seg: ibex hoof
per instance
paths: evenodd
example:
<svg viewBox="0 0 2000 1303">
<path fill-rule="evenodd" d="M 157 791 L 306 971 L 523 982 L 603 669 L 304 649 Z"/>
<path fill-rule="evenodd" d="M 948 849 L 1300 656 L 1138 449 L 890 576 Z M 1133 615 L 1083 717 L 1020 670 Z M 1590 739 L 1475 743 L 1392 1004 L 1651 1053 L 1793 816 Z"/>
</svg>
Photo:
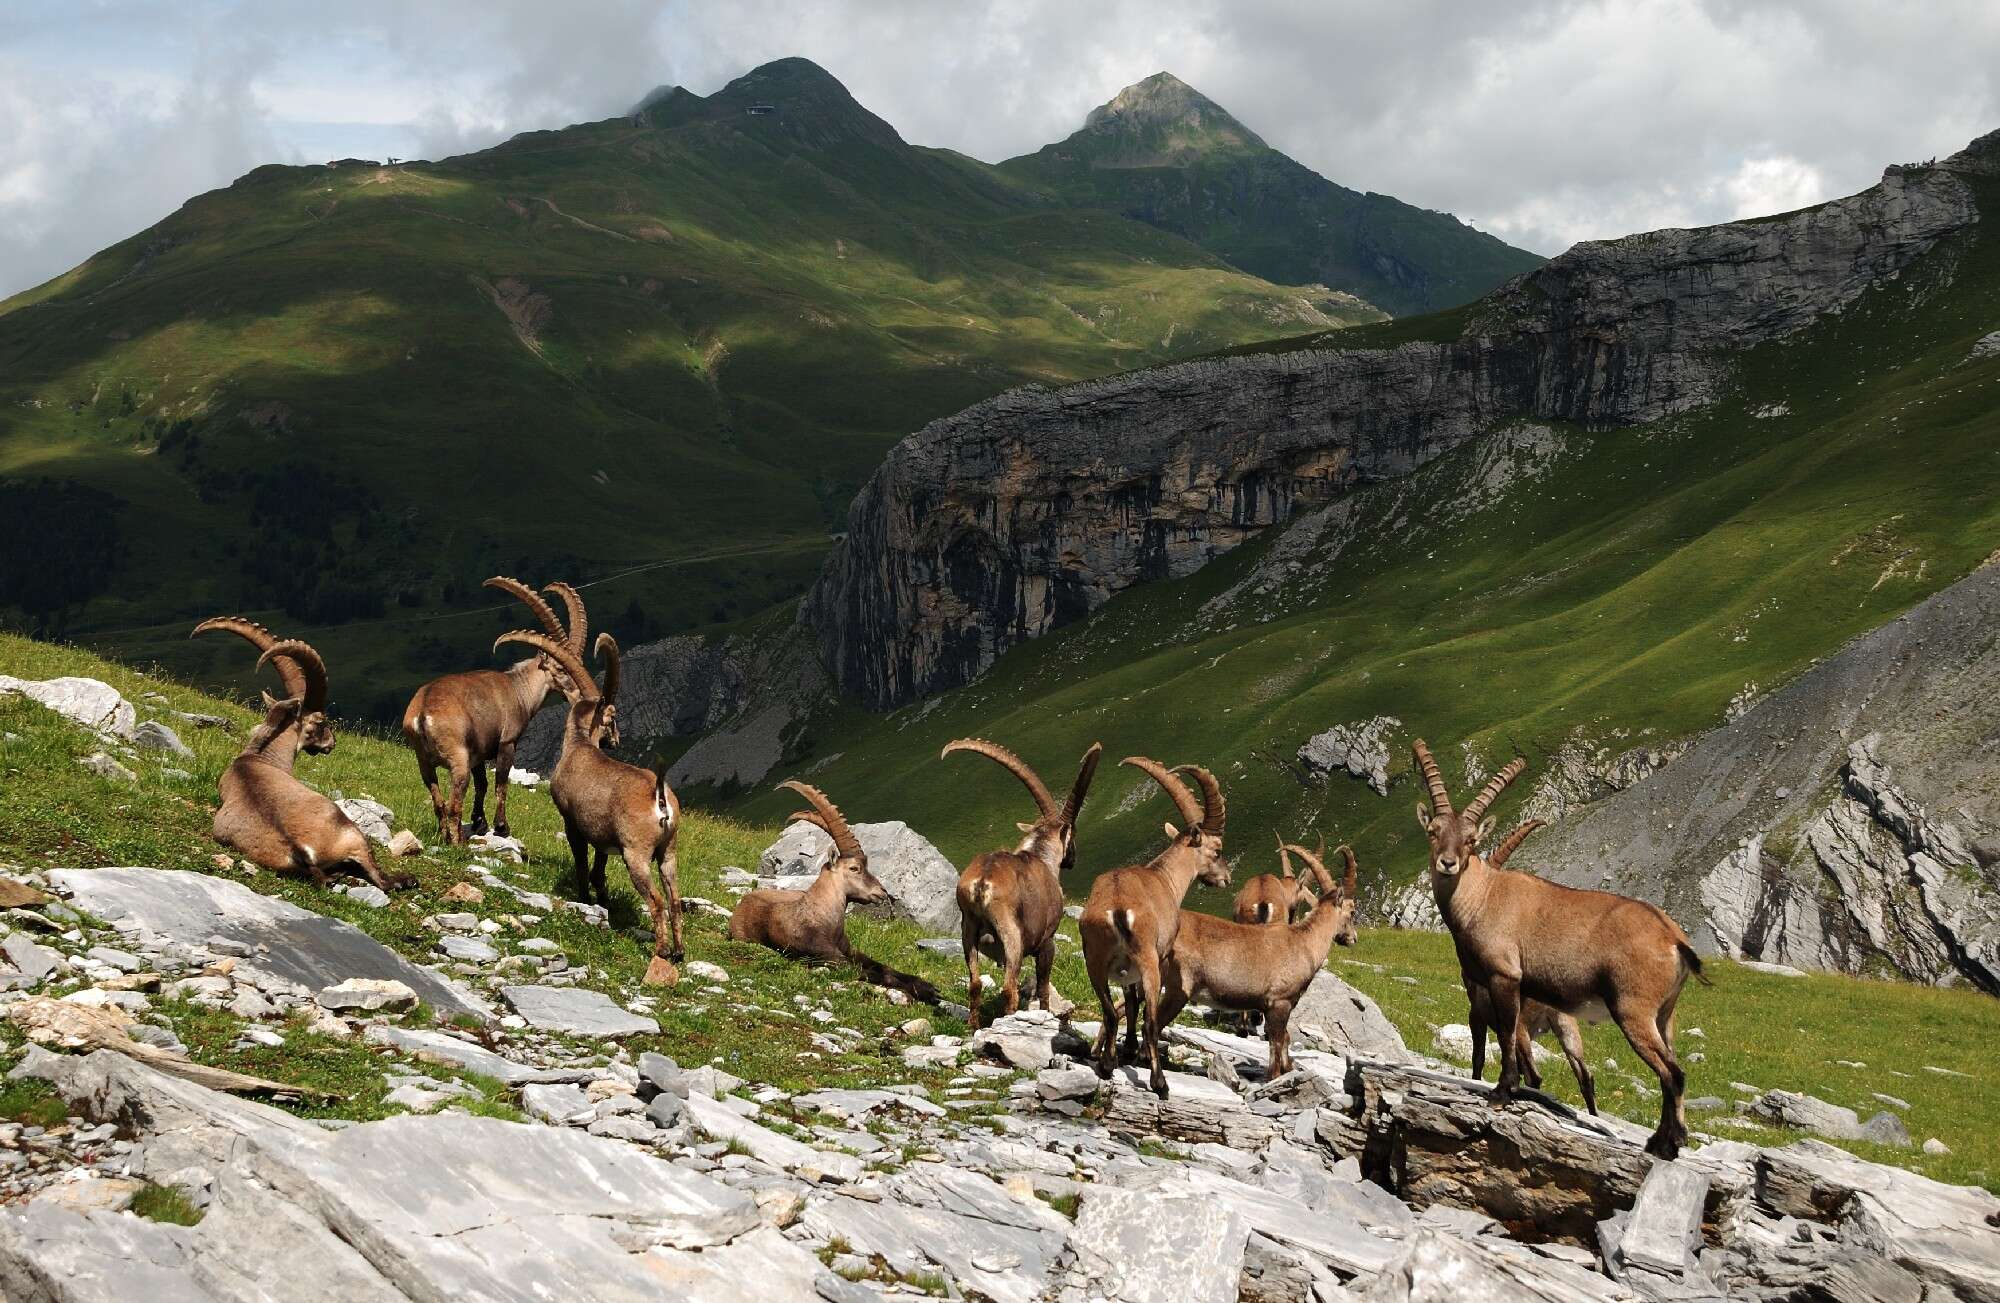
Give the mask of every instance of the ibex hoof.
<svg viewBox="0 0 2000 1303">
<path fill-rule="evenodd" d="M 643 980 L 645 985 L 676 985 L 679 979 L 679 971 L 673 962 L 663 956 L 655 956 L 648 965 Z"/>
<path fill-rule="evenodd" d="M 1108 1080 L 1112 1077 L 1114 1069 L 1112 1063 L 1107 1060 L 1098 1060 L 1094 1065 L 1097 1076 L 1102 1080 Z"/>
<path fill-rule="evenodd" d="M 1169 1088 L 1167 1083 L 1163 1078 L 1152 1083 L 1152 1089 L 1156 1096 L 1163 1101 L 1167 1099 L 1169 1094 Z"/>
<path fill-rule="evenodd" d="M 511 836 L 510 828 L 508 824 L 504 822 L 494 824 L 494 832 L 501 837 L 507 837 Z"/>
</svg>

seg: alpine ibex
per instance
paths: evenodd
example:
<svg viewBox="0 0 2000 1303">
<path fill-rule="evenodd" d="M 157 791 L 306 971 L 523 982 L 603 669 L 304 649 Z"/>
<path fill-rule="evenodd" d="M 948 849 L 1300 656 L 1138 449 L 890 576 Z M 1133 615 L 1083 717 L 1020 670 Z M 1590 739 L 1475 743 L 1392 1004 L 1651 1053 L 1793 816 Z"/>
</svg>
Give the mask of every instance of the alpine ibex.
<svg viewBox="0 0 2000 1303">
<path fill-rule="evenodd" d="M 266 869 L 306 871 L 318 885 L 326 885 L 328 870 L 350 865 L 376 887 L 386 890 L 414 885 L 414 878 L 400 877 L 392 882 L 378 869 L 365 834 L 330 800 L 301 781 L 292 772 L 298 750 L 325 755 L 335 747 L 334 730 L 326 714 L 328 693 L 326 669 L 317 652 L 303 641 L 278 639 L 258 623 L 239 617 L 216 617 L 197 624 L 194 634 L 216 631 L 233 632 L 260 650 L 257 669 L 271 663 L 279 673 L 285 694 L 282 700 L 263 693 L 266 716 L 219 779 L 220 805 L 211 825 L 214 838 Z"/>
<path fill-rule="evenodd" d="M 1673 1052 L 1674 1010 L 1687 977 L 1701 975 L 1701 963 L 1684 931 L 1657 906 L 1612 893 L 1572 888 L 1490 865 L 1478 851 L 1493 829 L 1486 808 L 1526 767 L 1518 758 L 1493 777 L 1463 812 L 1454 812 L 1438 766 L 1425 744 L 1417 739 L 1413 750 L 1429 791 L 1429 802 L 1418 802 L 1419 821 L 1427 836 L 1433 893 L 1459 954 L 1470 998 L 1486 1002 L 1500 1045 L 1501 1071 L 1492 1096 L 1496 1104 L 1508 1102 L 1520 1078 L 1522 1001 L 1531 998 L 1571 1016 L 1614 1018 L 1636 1054 L 1658 1075 L 1662 1091 L 1662 1118 L 1645 1149 L 1658 1157 L 1675 1158 L 1686 1135 L 1683 1101 L 1686 1080 Z"/>
<path fill-rule="evenodd" d="M 1260 874 L 1248 880 L 1233 899 L 1233 918 L 1237 923 L 1253 924 L 1293 923 L 1312 908 L 1314 901 L 1294 872 L 1280 836 L 1279 843 L 1282 872 Z"/>
<path fill-rule="evenodd" d="M 1280 856 L 1289 872 L 1289 853 L 1300 855 L 1320 891 L 1306 919 L 1299 923 L 1245 924 L 1183 909 L 1179 929 L 1163 969 L 1163 993 L 1159 1013 L 1162 1026 L 1170 1023 L 1191 1000 L 1201 998 L 1222 1009 L 1262 1014 L 1270 1047 L 1266 1080 L 1274 1080 L 1290 1070 L 1289 1019 L 1293 1006 L 1325 964 L 1333 944 L 1354 945 L 1357 865 L 1351 848 L 1340 846 L 1346 867 L 1344 882 L 1337 888 L 1319 855 L 1295 844 L 1280 844 Z M 1128 1046 L 1134 1033 L 1128 1024 Z"/>
<path fill-rule="evenodd" d="M 599 633 L 594 652 L 606 666 L 601 689 L 568 643 L 534 631 L 522 630 L 502 634 L 493 646 L 517 643 L 533 647 L 553 660 L 568 685 L 571 703 L 560 757 L 550 781 L 550 796 L 563 819 L 582 895 L 609 908 L 611 900 L 605 873 L 607 854 L 615 850 L 625 862 L 635 892 L 648 909 L 654 937 L 652 957 L 643 980 L 649 984 L 670 984 L 679 978 L 675 965 L 684 959 L 676 843 L 681 821 L 680 807 L 664 776 L 607 756 L 600 747 L 617 743 L 615 699 L 621 680 L 620 650 L 609 633 Z M 587 854 L 594 850 L 594 863 L 586 868 Z"/>
<path fill-rule="evenodd" d="M 1541 1088 L 1541 1075 L 1534 1061 L 1533 1042 L 1553 1031 L 1575 1077 L 1589 1113 L 1595 1116 L 1594 1078 L 1584 1056 L 1582 1036 L 1576 1019 L 1533 998 L 1522 998 L 1518 1054 L 1523 1078 L 1531 1088 Z M 1485 999 L 1483 987 L 1476 987 L 1468 977 L 1466 981 L 1470 1005 L 1469 1020 L 1472 1043 L 1472 1077 L 1483 1079 L 1487 1027 L 1492 1026 L 1492 1013 Z M 1528 835 L 1546 824 L 1542 819 L 1529 819 L 1508 834 L 1486 859 L 1490 868 L 1500 868 Z"/>
<path fill-rule="evenodd" d="M 968 981 L 969 1029 L 980 1028 L 982 983 L 978 971 L 979 947 L 988 938 L 998 947 L 1004 975 L 1004 1014 L 1019 1011 L 1019 977 L 1025 955 L 1035 956 L 1036 997 L 1045 1009 L 1050 1008 L 1056 934 L 1065 914 L 1061 872 L 1073 866 L 1075 825 L 1103 748 L 1095 743 L 1086 751 L 1067 799 L 1059 805 L 1033 770 L 1010 750 L 993 742 L 970 738 L 953 741 L 944 747 L 940 757 L 966 751 L 993 759 L 1022 782 L 1037 806 L 1037 820 L 1017 824 L 1024 836 L 1014 850 L 985 852 L 974 859 L 960 875 L 956 891 L 962 919 L 962 943 Z"/>
<path fill-rule="evenodd" d="M 813 808 L 792 813 L 789 820 L 809 823 L 826 833 L 833 843 L 833 856 L 806 890 L 765 889 L 749 892 L 739 900 L 730 917 L 726 931 L 731 939 L 764 945 L 790 955 L 852 965 L 864 981 L 901 992 L 935 1006 L 941 998 L 933 985 L 923 978 L 895 970 L 852 948 L 846 933 L 846 909 L 849 904 L 885 904 L 892 899 L 885 885 L 868 869 L 866 852 L 837 807 L 819 789 L 795 779 L 779 785 L 802 795 Z"/>
<path fill-rule="evenodd" d="M 553 689 L 569 694 L 558 667 L 547 654 L 539 654 L 503 670 L 478 670 L 445 675 L 418 688 L 402 718 L 402 732 L 416 755 L 422 779 L 430 794 L 442 840 L 449 845 L 463 840 L 463 802 L 468 781 L 474 786 L 472 833 L 485 833 L 486 766 L 493 766 L 495 791 L 494 830 L 503 837 L 509 834 L 506 806 L 510 772 L 519 738 Z M 585 656 L 587 619 L 580 596 L 566 584 L 549 584 L 544 591 L 556 592 L 565 601 L 571 620 L 567 631 L 543 598 L 518 580 L 496 575 L 483 585 L 509 593 L 527 605 L 549 637 L 568 646 L 578 662 Z M 450 783 L 448 794 L 438 783 L 438 768 L 447 770 Z"/>
<path fill-rule="evenodd" d="M 1118 1012 L 1111 990 L 1114 985 L 1124 989 L 1126 1006 L 1135 1020 L 1142 1005 L 1146 1015 L 1145 1040 L 1152 1089 L 1163 1100 L 1169 1092 L 1158 1049 L 1162 968 L 1178 934 L 1184 896 L 1197 878 L 1212 886 L 1227 887 L 1231 869 L 1221 854 L 1227 807 L 1216 779 L 1205 769 L 1186 765 L 1171 772 L 1147 757 L 1131 756 L 1120 762 L 1148 774 L 1173 800 L 1183 826 L 1164 825 L 1170 844 L 1146 864 L 1115 869 L 1096 877 L 1078 921 L 1089 977 L 1101 1005 L 1103 1020 L 1096 1048 L 1096 1071 L 1107 1080 L 1113 1071 Z M 1199 804 L 1177 776 L 1181 772 L 1191 772 L 1204 792 Z"/>
</svg>

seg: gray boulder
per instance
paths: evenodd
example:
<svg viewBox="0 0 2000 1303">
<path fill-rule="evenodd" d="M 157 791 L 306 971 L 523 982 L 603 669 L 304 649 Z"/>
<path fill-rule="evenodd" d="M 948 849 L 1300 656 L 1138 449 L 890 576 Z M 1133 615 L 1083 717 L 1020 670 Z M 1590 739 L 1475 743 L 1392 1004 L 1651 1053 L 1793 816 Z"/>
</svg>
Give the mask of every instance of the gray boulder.
<svg viewBox="0 0 2000 1303">
<path fill-rule="evenodd" d="M 1249 1226 L 1235 1210 L 1184 1183 L 1164 1181 L 1146 1190 L 1091 1185 L 1084 1191 L 1072 1240 L 1078 1272 L 1094 1295 L 1122 1303 L 1233 1303 L 1237 1299 Z"/>
<path fill-rule="evenodd" d="M 910 919 L 931 932 L 955 931 L 960 923 L 955 893 L 959 870 L 933 844 L 901 821 L 851 825 L 868 858 L 868 867 L 890 893 L 891 905 L 875 912 Z M 794 880 L 803 888 L 832 857 L 832 839 L 809 823 L 795 822 L 760 857 L 760 876 Z"/>
<path fill-rule="evenodd" d="M 26 697 L 85 727 L 122 738 L 131 738 L 136 718 L 134 707 L 114 689 L 100 681 L 82 677 L 62 677 L 35 682 L 0 674 L 0 694 L 15 693 Z"/>
<path fill-rule="evenodd" d="M 638 1033 L 656 1034 L 659 1030 L 657 1020 L 622 1009 L 602 993 L 585 988 L 525 985 L 502 987 L 502 999 L 533 1027 L 572 1035 L 615 1038 Z"/>
<path fill-rule="evenodd" d="M 1803 1093 L 1783 1090 L 1770 1090 L 1753 1100 L 1738 1104 L 1738 1112 L 1765 1122 L 1811 1131 L 1837 1139 L 1857 1139 L 1863 1136 L 1862 1124 L 1855 1111 Z"/>
<path fill-rule="evenodd" d="M 170 727 L 155 721 L 148 720 L 139 724 L 132 731 L 131 740 L 135 746 L 142 750 L 158 752 L 184 759 L 192 758 L 193 752 Z"/>
<path fill-rule="evenodd" d="M 1389 738 L 1393 730 L 1401 726 L 1402 720 L 1391 716 L 1377 716 L 1369 720 L 1335 726 L 1311 738 L 1297 750 L 1297 759 L 1316 773 L 1327 774 L 1343 770 L 1353 777 L 1366 781 L 1378 795 L 1386 795 Z"/>
<path fill-rule="evenodd" d="M 386 805 L 367 797 L 337 799 L 334 803 L 373 843 L 387 845 L 395 834 L 395 814 Z"/>
<path fill-rule="evenodd" d="M 261 973 L 315 992 L 354 977 L 394 979 L 407 985 L 443 1018 L 464 1014 L 485 1020 L 491 1013 L 472 993 L 427 969 L 412 964 L 351 925 L 253 891 L 239 883 L 197 872 L 124 867 L 52 871 L 50 884 L 80 908 L 127 932 L 146 930 L 166 939 L 193 945 L 211 945 L 218 938 L 243 955 L 238 972 Z"/>
<path fill-rule="evenodd" d="M 1337 1053 L 1390 1062 L 1405 1062 L 1414 1060 L 1395 1027 L 1372 999 L 1327 970 L 1316 975 L 1292 1011 L 1291 1028 L 1295 1037 Z"/>
</svg>

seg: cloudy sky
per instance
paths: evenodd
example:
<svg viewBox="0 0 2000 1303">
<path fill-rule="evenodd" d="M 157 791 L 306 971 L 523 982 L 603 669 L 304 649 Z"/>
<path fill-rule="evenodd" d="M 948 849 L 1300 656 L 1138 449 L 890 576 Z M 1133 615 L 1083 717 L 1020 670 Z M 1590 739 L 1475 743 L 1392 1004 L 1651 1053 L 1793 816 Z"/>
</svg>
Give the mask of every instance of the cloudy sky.
<svg viewBox="0 0 2000 1303">
<path fill-rule="evenodd" d="M 1457 0 L 1012 0 L 948 5 L 927 0 L 732 0 L 727 4 L 649 0 L 190 0 L 5 0 L 0 5 L 0 296 L 36 284 L 260 163 L 356 156 L 438 157 L 491 144 L 517 131 L 610 116 L 663 82 L 706 93 L 763 60 L 801 54 L 823 65 L 909 139 L 996 161 L 1061 137 L 1123 85 L 1165 68 L 1202 90 L 1279 148 L 1338 182 L 1449 211 L 1528 249 L 1554 254 L 1578 239 L 1790 209 L 1870 185 L 1884 164 L 1946 154 L 2000 123 L 2000 4 L 1990 0 L 1646 0 L 1467 3 Z"/>
</svg>

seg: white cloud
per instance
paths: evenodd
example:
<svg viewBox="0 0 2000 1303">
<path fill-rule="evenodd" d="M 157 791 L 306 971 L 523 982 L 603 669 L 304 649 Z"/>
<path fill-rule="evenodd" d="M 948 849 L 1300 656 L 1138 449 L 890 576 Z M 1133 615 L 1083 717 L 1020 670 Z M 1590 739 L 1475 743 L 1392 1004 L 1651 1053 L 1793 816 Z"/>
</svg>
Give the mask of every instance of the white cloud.
<svg viewBox="0 0 2000 1303">
<path fill-rule="evenodd" d="M 929 0 L 735 0 L 609 0 L 556 6 L 543 0 L 353 0 L 332 9 L 317 0 L 201 1 L 168 11 L 131 0 L 21 0 L 0 19 L 0 197 L 0 295 L 40 281 L 260 162 L 386 152 L 432 157 L 487 146 L 518 131 L 613 115 L 660 82 L 707 92 L 757 63 L 796 53 L 820 62 L 909 139 L 997 160 L 1060 138 L 1119 87 L 1161 68 L 1177 72 L 1285 151 L 1338 182 L 1451 212 L 1534 250 L 1556 253 L 1575 240 L 1794 208 L 1871 184 L 1884 164 L 1946 153 L 2000 122 L 2000 5 L 1978 0 L 1885 7 L 1872 0 L 1538 0 L 1471 6 L 1452 0 L 1100 0 L 938 5 Z"/>
</svg>

